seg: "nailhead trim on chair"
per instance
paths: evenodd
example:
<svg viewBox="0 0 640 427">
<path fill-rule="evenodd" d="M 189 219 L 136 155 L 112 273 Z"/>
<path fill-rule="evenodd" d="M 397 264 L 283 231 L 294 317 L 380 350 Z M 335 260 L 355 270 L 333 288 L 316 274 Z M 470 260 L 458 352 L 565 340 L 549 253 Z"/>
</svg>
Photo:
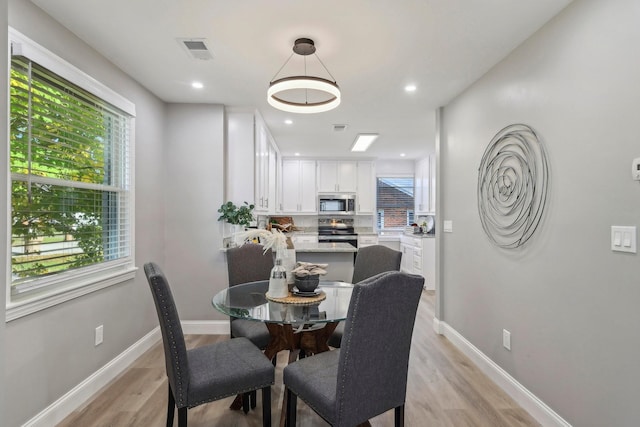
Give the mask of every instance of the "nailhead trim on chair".
<svg viewBox="0 0 640 427">
<path fill-rule="evenodd" d="M 175 369 L 176 377 L 176 386 L 177 390 L 173 390 L 177 408 L 186 407 L 187 403 L 184 394 L 185 393 L 181 370 L 178 364 Z M 162 311 L 168 325 L 170 323 L 168 313 L 168 306 L 166 302 L 166 294 L 159 294 L 162 307 Z M 177 352 L 175 336 L 173 335 L 172 328 L 168 328 L 167 331 L 170 337 L 170 345 L 174 357 L 177 357 Z M 153 269 L 154 278 L 157 272 Z M 156 280 L 154 280 L 154 286 L 156 286 Z"/>
</svg>

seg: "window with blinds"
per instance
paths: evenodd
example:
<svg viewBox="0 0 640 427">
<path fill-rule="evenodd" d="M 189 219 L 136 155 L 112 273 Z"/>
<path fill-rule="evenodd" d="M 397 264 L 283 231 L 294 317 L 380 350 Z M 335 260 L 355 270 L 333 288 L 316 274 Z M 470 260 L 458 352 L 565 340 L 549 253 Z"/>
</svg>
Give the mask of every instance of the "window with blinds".
<svg viewBox="0 0 640 427">
<path fill-rule="evenodd" d="M 414 182 L 413 177 L 377 177 L 377 225 L 379 230 L 402 229 L 414 221 Z"/>
<path fill-rule="evenodd" d="M 62 280 L 113 266 L 131 257 L 131 216 L 129 139 L 131 116 L 107 102 L 23 56 L 12 56 L 10 83 L 10 139 L 12 270 L 11 295 L 27 293 Z"/>
</svg>

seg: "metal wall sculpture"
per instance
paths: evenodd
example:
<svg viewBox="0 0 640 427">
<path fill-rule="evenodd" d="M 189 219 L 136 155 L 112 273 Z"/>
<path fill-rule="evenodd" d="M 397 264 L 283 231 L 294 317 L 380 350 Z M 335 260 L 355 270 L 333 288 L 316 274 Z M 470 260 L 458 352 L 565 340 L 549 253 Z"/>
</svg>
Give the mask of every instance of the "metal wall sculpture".
<svg viewBox="0 0 640 427">
<path fill-rule="evenodd" d="M 487 147 L 480 163 L 478 179 L 478 209 L 483 228 L 490 240 L 499 247 L 511 249 L 521 246 L 531 238 L 541 221 L 547 199 L 549 170 L 546 152 L 542 143 L 533 129 L 525 124 L 514 124 L 504 128 L 496 134 Z"/>
</svg>

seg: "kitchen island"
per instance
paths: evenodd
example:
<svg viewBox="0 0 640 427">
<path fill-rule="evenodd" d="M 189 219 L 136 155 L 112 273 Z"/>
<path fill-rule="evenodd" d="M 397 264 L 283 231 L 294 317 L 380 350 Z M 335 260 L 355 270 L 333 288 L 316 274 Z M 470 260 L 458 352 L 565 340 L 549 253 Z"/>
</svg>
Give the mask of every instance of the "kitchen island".
<svg viewBox="0 0 640 427">
<path fill-rule="evenodd" d="M 296 261 L 300 261 L 318 263 L 324 263 L 328 264 L 326 275 L 321 277 L 321 280 L 327 280 L 351 282 L 355 257 L 358 249 L 347 243 L 328 243 L 306 242 L 299 242 L 294 245 L 296 254 Z"/>
</svg>

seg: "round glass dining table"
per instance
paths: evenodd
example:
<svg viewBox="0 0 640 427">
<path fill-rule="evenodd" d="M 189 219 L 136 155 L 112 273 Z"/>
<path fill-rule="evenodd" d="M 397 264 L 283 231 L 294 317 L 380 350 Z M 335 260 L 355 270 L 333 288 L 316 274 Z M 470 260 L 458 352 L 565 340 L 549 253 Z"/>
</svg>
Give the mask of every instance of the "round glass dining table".
<svg viewBox="0 0 640 427">
<path fill-rule="evenodd" d="M 301 349 L 306 356 L 330 350 L 327 342 L 339 322 L 346 319 L 353 288 L 352 284 L 343 282 L 321 281 L 318 289 L 324 293 L 325 298 L 318 302 L 308 302 L 301 298 L 302 303 L 285 303 L 268 300 L 265 294 L 268 290 L 269 280 L 235 285 L 221 291 L 213 297 L 212 304 L 217 310 L 232 317 L 265 323 L 271 337 L 264 353 L 271 361 L 281 350 L 289 350 L 288 364 L 296 360 Z M 284 426 L 286 401 L 283 396 L 280 425 Z M 230 408 L 240 409 L 241 399 L 237 397 Z"/>
<path fill-rule="evenodd" d="M 331 323 L 338 322 L 346 319 L 348 308 L 353 286 L 349 283 L 329 281 L 322 281 L 317 289 L 323 292 L 325 296 L 323 300 L 316 303 L 299 298 L 300 303 L 285 303 L 268 300 L 265 295 L 268 290 L 269 281 L 259 281 L 232 286 L 221 291 L 213 297 L 212 303 L 215 308 L 221 312 L 235 318 L 240 318 L 269 324 L 290 325 L 295 329 L 308 328 L 314 324 Z"/>
</svg>

